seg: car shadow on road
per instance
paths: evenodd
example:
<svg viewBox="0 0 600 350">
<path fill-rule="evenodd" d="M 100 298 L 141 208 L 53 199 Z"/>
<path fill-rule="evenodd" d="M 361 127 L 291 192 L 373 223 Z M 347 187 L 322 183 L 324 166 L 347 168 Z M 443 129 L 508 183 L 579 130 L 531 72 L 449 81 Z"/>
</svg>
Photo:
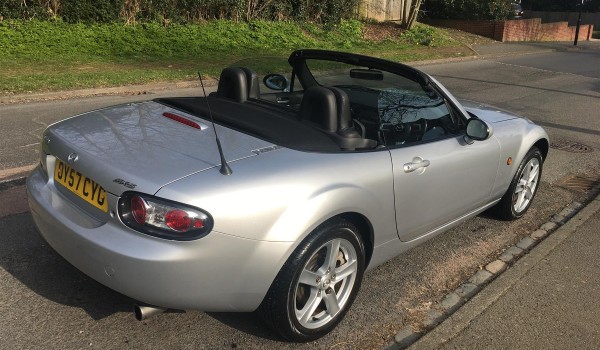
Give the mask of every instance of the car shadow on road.
<svg viewBox="0 0 600 350">
<path fill-rule="evenodd" d="M 0 267 L 17 280 L 27 289 L 43 298 L 53 302 L 68 306 L 83 309 L 93 320 L 100 320 L 120 312 L 130 312 L 135 301 L 102 285 L 75 268 L 55 252 L 39 235 L 29 212 L 21 214 L 0 217 Z M 205 313 L 210 317 L 237 330 L 262 338 L 278 341 L 282 340 L 267 328 L 255 313 Z M 9 293 L 26 294 L 27 290 L 8 290 Z M 180 310 L 169 310 L 168 313 L 184 313 Z M 0 271 L 0 282 L 2 279 L 2 271 Z M 12 307 L 19 307 L 18 303 Z M 30 297 L 22 300 L 31 300 Z"/>
<path fill-rule="evenodd" d="M 132 310 L 133 300 L 107 288 L 82 273 L 53 251 L 39 235 L 29 212 L 0 218 L 0 266 L 11 275 L 33 292 L 46 299 L 61 304 L 83 309 L 93 320 L 99 320 L 116 313 Z M 19 293 L 27 293 L 18 290 L 10 292 Z"/>
<path fill-rule="evenodd" d="M 216 313 L 211 312 L 205 314 L 228 326 L 242 332 L 264 339 L 280 342 L 286 341 L 280 337 L 266 326 L 262 321 L 257 313 L 234 313 L 230 312 Z"/>
</svg>

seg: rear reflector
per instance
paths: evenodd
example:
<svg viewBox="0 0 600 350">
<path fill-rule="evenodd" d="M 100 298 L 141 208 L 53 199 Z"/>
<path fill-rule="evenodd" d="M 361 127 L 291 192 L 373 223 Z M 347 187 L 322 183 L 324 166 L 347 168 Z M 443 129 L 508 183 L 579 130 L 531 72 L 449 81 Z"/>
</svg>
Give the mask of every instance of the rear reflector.
<svg viewBox="0 0 600 350">
<path fill-rule="evenodd" d="M 168 118 L 186 125 L 197 129 L 201 129 L 200 125 L 197 123 L 185 118 L 175 114 L 167 112 L 163 113 L 163 116 Z"/>
</svg>

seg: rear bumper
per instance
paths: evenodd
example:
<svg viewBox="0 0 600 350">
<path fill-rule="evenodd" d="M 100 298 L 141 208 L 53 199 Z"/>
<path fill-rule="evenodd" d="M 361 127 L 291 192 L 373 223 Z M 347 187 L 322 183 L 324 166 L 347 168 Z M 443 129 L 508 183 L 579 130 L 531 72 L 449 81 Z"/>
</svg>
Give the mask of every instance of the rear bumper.
<svg viewBox="0 0 600 350">
<path fill-rule="evenodd" d="M 27 192 L 32 215 L 40 233 L 53 249 L 85 274 L 112 289 L 139 301 L 158 306 L 177 309 L 197 309 L 205 311 L 252 311 L 258 307 L 281 266 L 285 260 L 293 242 L 267 242 L 240 238 L 213 231 L 199 240 L 185 242 L 164 240 L 139 233 L 124 226 L 115 215 L 104 222 L 96 222 L 56 190 L 52 181 L 47 181 L 38 166 L 27 179 Z M 117 197 L 109 196 L 109 210 L 116 210 Z"/>
</svg>

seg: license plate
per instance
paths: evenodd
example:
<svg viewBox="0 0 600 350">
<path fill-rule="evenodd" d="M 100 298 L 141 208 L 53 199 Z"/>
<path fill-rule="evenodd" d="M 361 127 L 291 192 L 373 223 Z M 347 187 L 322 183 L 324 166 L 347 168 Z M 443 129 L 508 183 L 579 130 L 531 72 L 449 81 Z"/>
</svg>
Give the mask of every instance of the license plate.
<svg viewBox="0 0 600 350">
<path fill-rule="evenodd" d="M 108 212 L 108 207 L 106 195 L 106 191 L 97 183 L 74 169 L 58 159 L 57 159 L 54 176 L 54 179 L 65 187 L 84 200 L 104 212 Z"/>
</svg>

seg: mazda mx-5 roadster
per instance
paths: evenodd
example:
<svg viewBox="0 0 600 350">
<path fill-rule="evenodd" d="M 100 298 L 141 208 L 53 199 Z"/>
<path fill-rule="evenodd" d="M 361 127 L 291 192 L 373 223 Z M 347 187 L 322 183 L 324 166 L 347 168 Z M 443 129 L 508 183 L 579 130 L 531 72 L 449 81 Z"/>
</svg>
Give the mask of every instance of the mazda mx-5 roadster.
<svg viewBox="0 0 600 350">
<path fill-rule="evenodd" d="M 433 77 L 403 64 L 355 54 L 317 50 L 293 51 L 285 65 L 270 65 L 258 60 L 223 68 L 216 91 L 205 96 L 199 88 L 197 97 L 158 98 L 150 101 L 120 105 L 84 113 L 51 125 L 42 134 L 40 164 L 27 179 L 29 203 L 39 232 L 52 248 L 81 271 L 110 288 L 139 301 L 135 309 L 138 319 L 168 308 L 210 311 L 256 311 L 269 327 L 290 341 L 311 341 L 328 333 L 344 318 L 359 291 L 364 272 L 489 208 L 506 221 L 524 216 L 535 196 L 549 146 L 547 133 L 528 119 L 471 101 L 458 101 Z"/>
</svg>

